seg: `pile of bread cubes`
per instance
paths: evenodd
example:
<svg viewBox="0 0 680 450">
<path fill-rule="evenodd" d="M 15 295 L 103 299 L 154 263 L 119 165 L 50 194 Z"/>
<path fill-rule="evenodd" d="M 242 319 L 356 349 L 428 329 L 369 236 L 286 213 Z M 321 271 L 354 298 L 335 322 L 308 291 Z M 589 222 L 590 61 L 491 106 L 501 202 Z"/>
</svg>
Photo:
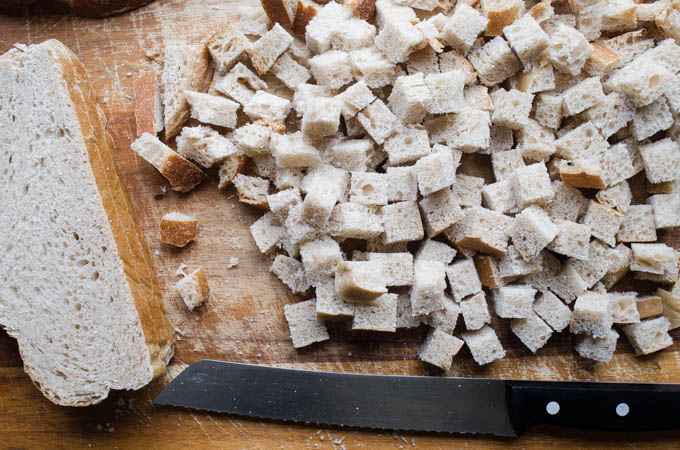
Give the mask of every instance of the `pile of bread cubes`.
<svg viewBox="0 0 680 450">
<path fill-rule="evenodd" d="M 167 177 L 173 189 L 186 192 L 206 178 L 202 168 L 219 165 L 220 189 L 233 184 L 240 200 L 267 212 L 249 228 L 258 249 L 274 259 L 269 270 L 304 301 L 284 306 L 294 348 L 329 339 L 326 321 L 348 321 L 349 329 L 388 332 L 428 324 L 431 328 L 417 357 L 446 371 L 464 344 L 480 366 L 506 355 L 492 324 L 490 308 L 500 319 L 509 319 L 512 332 L 533 353 L 545 345 L 552 335 L 568 329 L 575 337 L 575 350 L 584 358 L 609 363 L 622 331 L 638 355 L 656 352 L 673 344 L 669 331 L 680 326 L 679 252 L 659 241 L 664 229 L 680 226 L 680 70 L 680 2 L 674 0 L 640 3 L 630 0 L 379 0 L 315 3 L 304 0 L 263 0 L 263 10 L 229 23 L 203 44 L 167 47 L 162 80 L 165 116 L 161 125 L 156 107 L 149 129 L 131 147 Z M 656 282 L 652 296 L 616 289 L 623 277 Z M 493 168 L 493 181 L 460 170 L 472 158 Z M 647 192 L 633 195 L 628 179 L 642 179 Z M 177 135 L 175 152 L 155 136 L 164 125 L 166 143 Z M 201 124 L 182 127 L 189 116 Z"/>
</svg>

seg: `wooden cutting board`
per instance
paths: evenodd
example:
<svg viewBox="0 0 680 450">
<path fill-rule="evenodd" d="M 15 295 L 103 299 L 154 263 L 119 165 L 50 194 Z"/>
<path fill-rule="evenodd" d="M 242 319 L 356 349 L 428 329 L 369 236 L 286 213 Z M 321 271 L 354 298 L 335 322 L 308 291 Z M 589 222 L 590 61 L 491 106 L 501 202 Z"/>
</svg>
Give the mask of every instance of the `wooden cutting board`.
<svg viewBox="0 0 680 450">
<path fill-rule="evenodd" d="M 426 332 L 425 328 L 390 335 L 348 336 L 341 326 L 331 328 L 332 341 L 298 351 L 292 349 L 282 311 L 284 305 L 298 300 L 268 270 L 270 260 L 259 253 L 249 235 L 249 226 L 261 213 L 237 202 L 233 190 L 217 190 L 216 174 L 192 192 L 183 195 L 167 190 L 167 182 L 151 167 L 128 149 L 135 135 L 133 80 L 142 70 L 157 68 L 163 46 L 172 43 L 198 42 L 220 28 L 227 19 L 259 6 L 255 0 L 159 0 L 141 9 L 119 16 L 98 20 L 56 15 L 38 8 L 15 16 L 0 16 L 0 52 L 6 52 L 15 42 L 36 43 L 56 37 L 74 50 L 86 66 L 108 118 L 108 128 L 116 143 L 117 155 L 149 245 L 165 295 L 167 310 L 180 338 L 168 378 L 202 357 L 276 366 L 360 373 L 419 375 L 436 373 L 415 359 L 416 351 Z M 164 384 L 162 380 L 139 392 L 115 392 L 101 405 L 83 409 L 58 408 L 40 395 L 23 371 L 15 342 L 2 331 L 0 335 L 0 441 L 5 447 L 62 446 L 210 446 L 242 448 L 303 447 L 394 447 L 425 446 L 442 447 L 507 445 L 529 447 L 593 445 L 615 447 L 641 444 L 668 447 L 679 443 L 680 432 L 652 433 L 610 433 L 536 427 L 517 440 L 476 437 L 329 429 L 152 407 L 151 400 Z M 595 365 L 576 357 L 570 336 L 558 335 L 536 355 L 529 353 L 509 331 L 507 323 L 495 323 L 508 357 L 483 368 L 476 367 L 466 349 L 457 357 L 449 375 L 524 379 L 680 382 L 680 343 L 652 357 L 635 358 L 629 345 L 622 338 L 611 365 Z M 198 241 L 180 250 L 159 243 L 156 232 L 162 214 L 177 210 L 195 216 L 201 221 Z M 214 294 L 198 312 L 188 312 L 171 286 L 179 279 L 176 271 L 182 262 L 189 270 L 204 266 Z M 466 161 L 462 172 L 484 174 L 479 158 Z M 678 247 L 680 232 L 663 235 L 664 240 Z M 232 256 L 240 261 L 236 267 L 228 268 Z M 677 342 L 680 336 L 677 329 L 673 334 Z"/>
</svg>

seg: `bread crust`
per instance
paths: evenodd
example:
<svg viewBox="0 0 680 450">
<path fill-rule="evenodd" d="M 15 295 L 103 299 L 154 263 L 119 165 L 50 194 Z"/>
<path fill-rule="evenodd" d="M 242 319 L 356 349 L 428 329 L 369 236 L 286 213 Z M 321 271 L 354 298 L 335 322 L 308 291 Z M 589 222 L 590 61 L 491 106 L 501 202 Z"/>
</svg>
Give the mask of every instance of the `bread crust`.
<svg viewBox="0 0 680 450">
<path fill-rule="evenodd" d="M 291 30 L 295 34 L 300 35 L 304 35 L 306 31 L 306 27 L 316 15 L 317 13 L 316 5 L 312 4 L 306 4 L 301 1 L 298 1 L 296 11 Z"/>
<path fill-rule="evenodd" d="M 154 0 L 60 0 L 68 5 L 75 14 L 90 17 L 103 17 L 118 14 L 144 5 Z"/>
<path fill-rule="evenodd" d="M 177 154 L 169 157 L 165 160 L 162 168 L 159 172 L 170 182 L 172 189 L 181 192 L 187 192 L 191 190 L 208 176 L 196 166 L 181 156 Z"/>
<path fill-rule="evenodd" d="M 198 220 L 194 219 L 179 220 L 170 218 L 164 216 L 160 223 L 160 240 L 165 243 L 178 247 L 184 247 L 196 239 L 198 231 Z"/>
<path fill-rule="evenodd" d="M 123 263 L 131 269 L 124 272 L 135 304 L 148 349 L 154 378 L 161 376 L 165 371 L 165 367 L 174 354 L 174 331 L 167 317 L 155 270 L 120 169 L 115 158 L 113 140 L 105 129 L 104 116 L 98 105 L 84 67 L 73 53 L 59 41 L 51 40 L 44 44 L 50 46 L 61 69 L 81 128 L 93 175 L 101 197 L 102 204 L 110 223 L 112 235 Z M 49 398 L 56 403 L 69 406 L 84 406 L 101 402 L 106 397 L 77 400 L 58 398 L 48 390 L 36 383 L 39 389 Z M 33 376 L 33 369 L 26 365 L 26 372 Z"/>
<path fill-rule="evenodd" d="M 261 4 L 266 14 L 273 23 L 278 23 L 285 28 L 289 28 L 293 25 L 292 18 L 288 14 L 286 7 L 286 0 L 261 0 Z"/>
<path fill-rule="evenodd" d="M 351 0 L 348 4 L 352 9 L 355 16 L 361 19 L 372 23 L 374 20 L 376 12 L 376 0 Z"/>
<path fill-rule="evenodd" d="M 135 112 L 136 132 L 137 138 L 146 132 L 156 135 L 162 125 L 162 118 L 157 116 L 157 110 L 156 105 L 159 100 L 158 81 L 157 74 L 153 71 L 148 71 L 142 73 L 133 83 L 133 88 L 135 95 Z"/>
</svg>

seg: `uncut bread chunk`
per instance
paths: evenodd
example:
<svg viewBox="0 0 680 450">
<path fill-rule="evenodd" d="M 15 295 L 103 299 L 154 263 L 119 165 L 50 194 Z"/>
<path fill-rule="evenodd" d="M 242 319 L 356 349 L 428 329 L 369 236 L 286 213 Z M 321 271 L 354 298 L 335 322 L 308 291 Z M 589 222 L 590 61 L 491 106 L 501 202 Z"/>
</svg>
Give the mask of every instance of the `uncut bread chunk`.
<svg viewBox="0 0 680 450">
<path fill-rule="evenodd" d="M 138 389 L 162 374 L 174 350 L 173 331 L 167 319 L 154 268 L 114 155 L 114 147 L 83 66 L 69 49 L 55 39 L 40 44 L 12 50 L 0 57 L 0 122 L 5 124 L 0 132 L 2 161 L 0 167 L 7 185 L 0 195 L 2 233 L 0 243 L 5 251 L 0 262 L 0 323 L 18 342 L 25 370 L 45 396 L 59 405 L 82 406 L 100 403 L 112 389 Z M 47 241 L 60 247 L 60 252 L 50 250 Z M 16 267 L 31 267 L 18 272 Z"/>
</svg>

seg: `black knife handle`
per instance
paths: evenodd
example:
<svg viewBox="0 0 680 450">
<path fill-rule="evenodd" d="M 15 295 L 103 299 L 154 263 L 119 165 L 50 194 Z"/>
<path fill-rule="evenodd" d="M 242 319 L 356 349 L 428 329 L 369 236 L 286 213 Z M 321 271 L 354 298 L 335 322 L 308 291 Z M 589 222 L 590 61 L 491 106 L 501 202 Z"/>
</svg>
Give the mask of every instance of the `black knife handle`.
<svg viewBox="0 0 680 450">
<path fill-rule="evenodd" d="M 530 426 L 536 424 L 548 424 L 607 430 L 628 431 L 638 431 L 668 429 L 680 427 L 680 384 L 638 384 L 591 382 L 507 381 L 508 405 L 513 426 L 517 434 L 521 434 Z"/>
</svg>

